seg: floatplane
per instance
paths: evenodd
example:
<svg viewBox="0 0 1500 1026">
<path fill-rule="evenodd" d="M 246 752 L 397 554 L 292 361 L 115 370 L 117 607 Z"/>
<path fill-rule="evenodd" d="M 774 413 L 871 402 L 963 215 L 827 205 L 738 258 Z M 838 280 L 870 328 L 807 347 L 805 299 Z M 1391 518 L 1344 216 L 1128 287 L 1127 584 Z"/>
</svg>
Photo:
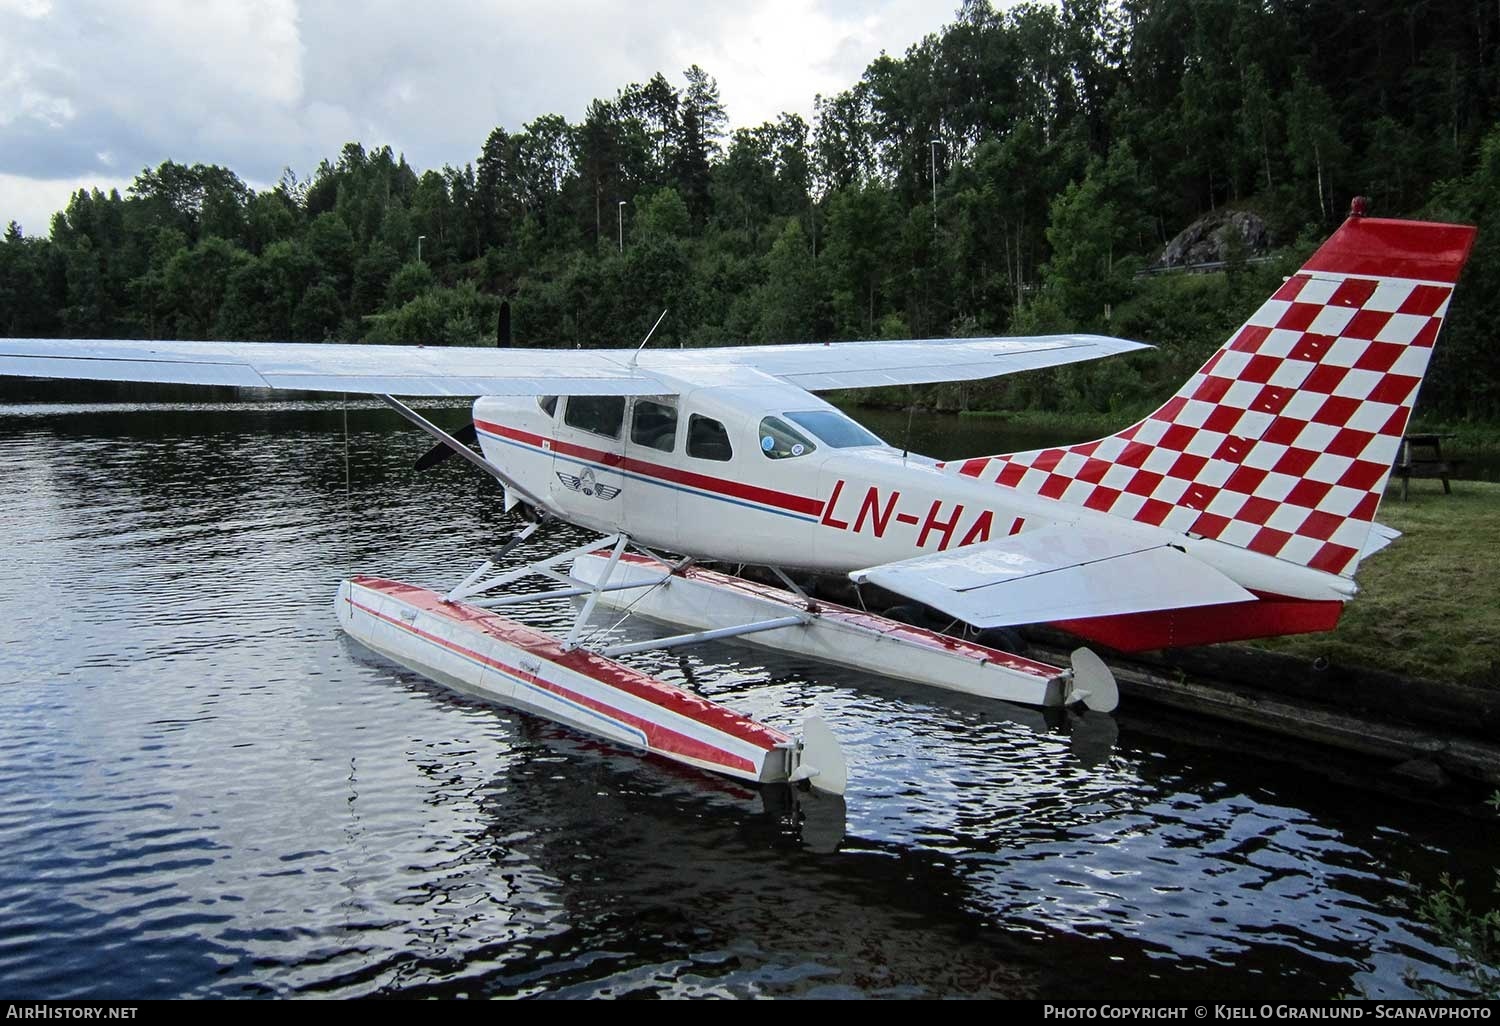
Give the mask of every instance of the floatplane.
<svg viewBox="0 0 1500 1026">
<path fill-rule="evenodd" d="M 1131 352 L 1141 344 L 1097 335 L 852 342 L 719 348 L 558 350 L 261 343 L 14 339 L 0 341 L 0 375 L 234 386 L 376 395 L 437 442 L 419 467 L 455 453 L 494 477 L 526 526 L 446 592 L 367 575 L 341 582 L 335 604 L 342 630 L 369 648 L 425 676 L 626 746 L 752 782 L 791 781 L 842 794 L 848 774 L 832 729 L 812 716 L 799 739 L 619 662 L 629 654 L 732 637 L 875 673 L 1007 702 L 1113 710 L 1118 693 L 1107 665 L 1085 647 L 1063 668 L 808 596 L 788 570 L 843 574 L 918 602 L 977 629 L 1052 622 L 1083 638 L 1127 652 L 1332 628 L 1353 595 L 1358 564 L 1398 535 L 1374 519 L 1431 352 L 1475 232 L 1467 226 L 1368 218 L 1358 202 L 1348 219 L 1158 411 L 1116 434 L 1088 443 L 940 463 L 890 446 L 813 393 L 819 390 L 970 380 Z M 583 627 L 601 606 L 688 628 L 654 640 L 592 644 Z M 503 614 L 508 608 L 561 597 L 581 600 L 571 631 L 549 636 Z M 510 554 L 561 520 L 599 536 L 586 544 L 508 568 Z M 476 396 L 471 424 L 451 435 L 396 397 Z M 769 566 L 785 587 L 773 587 L 699 566 L 700 561 Z"/>
</svg>

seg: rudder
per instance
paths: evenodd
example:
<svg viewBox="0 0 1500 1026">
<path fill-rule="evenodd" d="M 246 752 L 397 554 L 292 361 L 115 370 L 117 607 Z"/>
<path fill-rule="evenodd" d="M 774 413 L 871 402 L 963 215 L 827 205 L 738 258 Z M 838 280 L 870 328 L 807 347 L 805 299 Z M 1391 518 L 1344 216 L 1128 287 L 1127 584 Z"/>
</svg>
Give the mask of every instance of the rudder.
<svg viewBox="0 0 1500 1026">
<path fill-rule="evenodd" d="M 948 463 L 947 471 L 1228 544 L 1346 577 L 1354 575 L 1453 289 L 1474 241 L 1475 229 L 1457 225 L 1367 218 L 1355 213 L 1168 402 L 1141 422 L 1094 442 Z"/>
</svg>

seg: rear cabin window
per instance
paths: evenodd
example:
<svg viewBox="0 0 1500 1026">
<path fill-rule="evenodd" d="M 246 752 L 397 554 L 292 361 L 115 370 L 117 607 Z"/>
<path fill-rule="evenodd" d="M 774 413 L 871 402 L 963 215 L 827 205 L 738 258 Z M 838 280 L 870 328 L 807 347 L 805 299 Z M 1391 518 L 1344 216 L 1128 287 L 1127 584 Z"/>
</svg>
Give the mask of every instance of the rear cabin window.
<svg viewBox="0 0 1500 1026">
<path fill-rule="evenodd" d="M 638 399 L 635 403 L 632 419 L 631 440 L 634 444 L 670 453 L 674 450 L 677 425 L 677 411 L 675 405 L 646 399 Z"/>
<path fill-rule="evenodd" d="M 538 398 L 538 404 L 540 408 L 549 418 L 555 416 L 558 400 L 558 396 L 543 396 Z"/>
<path fill-rule="evenodd" d="M 688 455 L 700 459 L 719 461 L 729 461 L 732 457 L 732 450 L 727 432 L 721 422 L 694 413 L 689 420 L 686 450 Z"/>
<path fill-rule="evenodd" d="M 623 425 L 626 399 L 622 396 L 570 396 L 567 401 L 564 414 L 564 422 L 569 426 L 607 437 L 618 439 Z"/>
<path fill-rule="evenodd" d="M 768 416 L 761 421 L 759 432 L 760 449 L 767 458 L 774 459 L 783 459 L 800 457 L 814 451 L 816 447 L 808 438 L 777 417 Z"/>
</svg>

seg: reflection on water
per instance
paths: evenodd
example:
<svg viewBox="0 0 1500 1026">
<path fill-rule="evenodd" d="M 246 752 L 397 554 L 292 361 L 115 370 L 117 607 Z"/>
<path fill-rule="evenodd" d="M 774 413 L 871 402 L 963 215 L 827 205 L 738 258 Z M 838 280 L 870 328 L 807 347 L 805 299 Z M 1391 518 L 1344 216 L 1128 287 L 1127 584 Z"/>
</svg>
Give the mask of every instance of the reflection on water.
<svg viewBox="0 0 1500 1026">
<path fill-rule="evenodd" d="M 378 572 L 435 585 L 453 581 L 509 531 L 490 486 L 455 461 L 419 478 L 408 467 L 427 441 L 364 405 L 349 410 L 348 487 L 339 404 L 0 410 L 0 909 L 0 977 L 19 996 L 660 994 L 1310 997 L 1406 994 L 1405 972 L 1443 979 L 1452 955 L 1401 910 L 1401 874 L 1482 876 L 1495 831 L 1156 733 L 1145 714 L 1052 718 L 725 644 L 642 656 L 637 665 L 791 730 L 814 710 L 831 722 L 852 763 L 847 803 L 779 788 L 760 791 L 636 755 L 441 689 L 341 638 L 330 610 L 335 583 L 350 571 Z M 564 603 L 535 613 L 544 626 L 569 613 Z"/>
</svg>

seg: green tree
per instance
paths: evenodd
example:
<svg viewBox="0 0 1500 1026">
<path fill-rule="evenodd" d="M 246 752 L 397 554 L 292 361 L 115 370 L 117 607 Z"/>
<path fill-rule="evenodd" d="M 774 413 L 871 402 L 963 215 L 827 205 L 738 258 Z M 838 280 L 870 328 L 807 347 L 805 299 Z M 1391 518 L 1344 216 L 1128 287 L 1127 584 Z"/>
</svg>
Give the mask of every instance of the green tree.
<svg viewBox="0 0 1500 1026">
<path fill-rule="evenodd" d="M 413 260 L 404 264 L 390 277 L 385 296 L 385 304 L 388 309 L 395 309 L 403 306 L 432 288 L 435 284 L 434 274 L 426 263 Z"/>
<path fill-rule="evenodd" d="M 1243 68 L 1241 79 L 1241 91 L 1237 123 L 1238 128 L 1236 163 L 1239 186 L 1244 192 L 1251 193 L 1261 184 L 1268 192 L 1275 186 L 1272 157 L 1277 126 L 1274 101 L 1262 67 L 1253 63 Z"/>
<path fill-rule="evenodd" d="M 806 237 L 798 221 L 789 218 L 766 258 L 767 280 L 758 297 L 760 310 L 756 339 L 765 342 L 785 342 L 813 340 L 819 337 L 819 305 L 820 289 L 817 271 Z"/>
<path fill-rule="evenodd" d="M 136 178 L 128 191 L 136 203 L 136 216 L 145 226 L 176 228 L 191 241 L 209 235 L 236 241 L 244 237 L 246 209 L 254 193 L 230 170 L 214 165 L 195 164 L 188 166 L 166 161 L 154 169 L 145 169 Z"/>
<path fill-rule="evenodd" d="M 494 297 L 481 294 L 471 282 L 465 282 L 453 288 L 431 288 L 407 302 L 393 312 L 380 316 L 366 336 L 367 342 L 387 344 L 464 345 L 493 344 L 499 301 Z"/>
<path fill-rule="evenodd" d="M 352 283 L 357 250 L 353 234 L 341 218 L 335 212 L 326 212 L 319 215 L 309 224 L 302 241 L 308 253 L 317 264 L 319 276 L 327 277 L 340 295 L 347 295 Z"/>
<path fill-rule="evenodd" d="M 335 284 L 325 277 L 307 288 L 294 309 L 291 322 L 291 337 L 295 340 L 312 342 L 336 339 L 344 311 Z"/>
<path fill-rule="evenodd" d="M 1094 161 L 1083 180 L 1073 183 L 1053 201 L 1047 235 L 1053 253 L 1044 270 L 1047 286 L 1059 296 L 1062 310 L 1080 326 L 1101 327 L 1110 315 L 1112 306 L 1130 294 L 1133 267 L 1126 257 L 1138 249 L 1147 228 L 1140 214 L 1142 187 L 1139 166 L 1124 146 L 1113 149 L 1107 161 Z"/>
<path fill-rule="evenodd" d="M 250 200 L 246 209 L 244 238 L 246 246 L 251 253 L 259 255 L 269 244 L 294 238 L 301 225 L 300 211 L 293 205 L 286 194 L 280 188 L 255 194 Z"/>
<path fill-rule="evenodd" d="M 663 308 L 671 313 L 653 337 L 655 344 L 670 344 L 684 339 L 683 326 L 696 325 L 700 302 L 692 277 L 690 253 L 691 217 L 686 203 L 673 188 L 660 189 L 641 202 L 625 250 L 618 294 L 621 300 L 620 317 L 616 322 L 599 325 L 602 330 L 580 339 L 587 345 L 626 345 L 643 337 Z"/>
<path fill-rule="evenodd" d="M 727 118 L 716 81 L 695 63 L 684 72 L 688 86 L 682 98 L 672 171 L 676 186 L 685 201 L 694 223 L 701 224 L 707 219 L 710 205 L 710 165 L 720 152 L 719 139 L 723 136 Z"/>
<path fill-rule="evenodd" d="M 217 337 L 253 340 L 285 340 L 293 336 L 292 319 L 296 308 L 308 286 L 317 278 L 317 261 L 303 248 L 294 242 L 279 242 L 268 246 L 260 256 L 239 266 L 230 274 L 215 328 Z"/>
<path fill-rule="evenodd" d="M 890 191 L 879 185 L 846 188 L 835 193 L 829 199 L 827 258 L 830 275 L 836 283 L 835 305 L 838 309 L 837 333 L 846 337 L 861 335 L 871 337 L 875 330 L 879 301 L 895 267 L 900 215 L 900 208 Z"/>
<path fill-rule="evenodd" d="M 190 249 L 179 249 L 165 266 L 162 282 L 165 316 L 169 318 L 173 337 L 192 339 L 212 338 L 229 279 L 236 270 L 252 261 L 252 257 L 225 239 L 208 235 Z"/>
<path fill-rule="evenodd" d="M 1327 92 L 1298 70 L 1288 99 L 1287 127 L 1289 148 L 1293 167 L 1300 180 L 1315 191 L 1318 220 L 1323 222 L 1335 211 L 1332 196 L 1332 175 L 1345 159 L 1345 147 L 1339 132 L 1338 120 L 1332 101 Z"/>
<path fill-rule="evenodd" d="M 384 303 L 390 281 L 401 265 L 396 252 L 382 242 L 376 241 L 357 261 L 354 268 L 350 306 L 353 314 L 360 316 L 373 312 Z M 431 276 L 428 270 L 427 275 L 430 284 Z"/>
<path fill-rule="evenodd" d="M 10 221 L 0 245 L 0 333 L 9 336 L 47 337 L 58 330 L 57 310 L 61 307 L 60 296 L 50 287 L 48 265 L 55 254 L 53 245 L 44 239 L 25 237 L 18 222 Z"/>
</svg>

